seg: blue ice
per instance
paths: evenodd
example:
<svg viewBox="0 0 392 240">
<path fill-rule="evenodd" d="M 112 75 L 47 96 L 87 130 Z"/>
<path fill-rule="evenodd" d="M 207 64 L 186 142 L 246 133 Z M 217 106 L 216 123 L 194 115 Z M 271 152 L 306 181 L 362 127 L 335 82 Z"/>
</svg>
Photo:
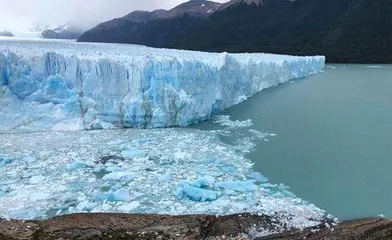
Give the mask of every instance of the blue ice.
<svg viewBox="0 0 392 240">
<path fill-rule="evenodd" d="M 110 201 L 115 201 L 130 202 L 132 199 L 130 195 L 130 193 L 128 189 L 119 189 L 115 191 L 111 193 L 110 193 L 107 200 Z"/>
<path fill-rule="evenodd" d="M 211 176 L 206 176 L 190 182 L 188 183 L 193 186 L 198 188 L 202 188 L 213 187 L 215 180 L 215 178 Z"/>
<path fill-rule="evenodd" d="M 134 178 L 132 173 L 128 172 L 114 172 L 112 173 L 111 173 L 104 175 L 102 179 L 105 181 L 130 181 Z"/>
<path fill-rule="evenodd" d="M 48 42 L 48 44 L 39 44 L 32 42 L 9 41 L 5 44 L 0 44 L 0 88 L 5 89 L 7 93 L 0 96 L 12 102 L 5 111 L 11 113 L 5 116 L 0 123 L 0 129 L 7 129 L 14 124 L 14 116 L 20 114 L 24 118 L 35 123 L 32 127 L 42 131 L 42 126 L 49 129 L 58 123 L 67 123 L 69 119 L 78 120 L 81 124 L 80 129 L 89 129 L 111 127 L 127 128 L 132 127 L 147 128 L 185 126 L 198 123 L 208 119 L 219 112 L 250 97 L 264 89 L 284 83 L 297 78 L 302 78 L 321 71 L 325 65 L 325 56 L 304 57 L 264 54 L 260 53 L 247 54 L 209 53 L 148 48 L 132 45 L 122 46 L 112 45 L 107 48 L 86 44 Z M 37 117 L 41 108 L 46 117 Z M 13 109 L 14 105 L 20 105 L 21 108 Z M 131 82 L 133 87 L 129 87 Z"/>
<path fill-rule="evenodd" d="M 0 154 L 0 164 L 4 164 L 4 165 L 12 163 L 12 161 L 15 159 L 8 156 Z"/>
<path fill-rule="evenodd" d="M 22 159 L 28 164 L 30 164 L 36 162 L 36 158 L 32 156 L 27 156 Z"/>
<path fill-rule="evenodd" d="M 187 184 L 182 185 L 177 192 L 177 195 L 179 199 L 187 198 L 193 201 L 201 202 L 212 201 L 213 201 L 219 198 L 220 194 L 219 192 L 211 190 L 208 190 L 191 186 Z"/>
<path fill-rule="evenodd" d="M 256 185 L 251 181 L 228 181 L 224 182 L 217 182 L 216 185 L 217 186 L 222 188 L 236 191 L 241 192 L 255 191 L 258 190 L 258 186 Z"/>
<path fill-rule="evenodd" d="M 170 182 L 172 180 L 172 176 L 170 175 L 159 175 L 158 178 L 159 181 L 168 182 Z"/>
<path fill-rule="evenodd" d="M 79 169 L 89 167 L 87 166 L 89 165 L 84 162 L 78 161 L 76 161 L 72 163 L 67 165 L 66 167 L 68 171 L 74 171 Z"/>
<path fill-rule="evenodd" d="M 11 212 L 9 214 L 10 218 L 15 219 L 24 219 L 22 220 L 29 219 L 36 219 L 41 217 L 43 216 L 39 213 L 35 211 L 31 210 L 21 210 L 17 211 Z"/>
<path fill-rule="evenodd" d="M 258 172 L 252 172 L 252 173 L 248 175 L 248 177 L 256 181 L 257 182 L 261 183 L 265 183 L 268 182 L 268 178 L 267 178 L 260 173 Z"/>
<path fill-rule="evenodd" d="M 121 152 L 121 154 L 122 156 L 127 158 L 142 157 L 146 155 L 147 154 L 143 151 L 139 149 L 135 148 L 130 148 L 126 150 Z"/>
<path fill-rule="evenodd" d="M 142 139 L 135 140 L 132 142 L 136 143 L 141 144 L 146 144 L 151 142 L 155 140 L 154 138 L 144 138 Z"/>
</svg>

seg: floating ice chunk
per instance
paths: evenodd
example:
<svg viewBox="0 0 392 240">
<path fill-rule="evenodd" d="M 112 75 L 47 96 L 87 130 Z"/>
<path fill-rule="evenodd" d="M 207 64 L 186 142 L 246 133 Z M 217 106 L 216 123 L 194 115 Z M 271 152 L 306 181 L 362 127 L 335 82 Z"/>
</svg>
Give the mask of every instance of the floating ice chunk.
<svg viewBox="0 0 392 240">
<path fill-rule="evenodd" d="M 139 201 L 133 201 L 125 205 L 120 206 L 118 209 L 118 211 L 126 213 L 130 213 L 134 210 L 136 209 L 141 205 Z"/>
<path fill-rule="evenodd" d="M 334 69 L 338 69 L 338 67 L 336 66 L 326 66 L 326 68 Z"/>
<path fill-rule="evenodd" d="M 286 190 L 281 190 L 282 193 L 286 196 L 292 198 L 296 198 L 296 195 L 290 191 Z"/>
<path fill-rule="evenodd" d="M 38 176 L 32 176 L 30 179 L 30 184 L 34 184 L 34 185 L 42 182 L 45 181 L 45 176 L 41 175 L 36 175 Z"/>
<path fill-rule="evenodd" d="M 30 200 L 35 201 L 40 201 L 49 199 L 51 196 L 49 192 L 35 192 L 30 195 Z"/>
<path fill-rule="evenodd" d="M 217 158 L 203 158 L 205 159 L 201 159 L 200 162 L 204 164 L 214 164 L 219 165 L 225 162 L 224 161 L 224 160 Z"/>
<path fill-rule="evenodd" d="M 243 192 L 254 191 L 258 190 L 258 186 L 253 183 L 254 182 L 248 181 L 229 181 L 225 182 L 218 182 L 215 184 L 219 187 L 226 189 L 235 190 L 233 191 Z"/>
<path fill-rule="evenodd" d="M 84 202 L 80 202 L 76 207 L 77 210 L 81 212 L 82 211 L 90 211 L 94 209 L 98 204 L 97 203 L 93 203 L 88 201 L 82 201 Z"/>
<path fill-rule="evenodd" d="M 56 207 L 57 208 L 61 210 L 67 209 L 68 208 L 72 205 L 74 205 L 77 201 L 77 197 L 70 193 L 65 193 L 64 195 L 59 198 L 59 202 Z"/>
<path fill-rule="evenodd" d="M 159 159 L 158 163 L 160 163 L 158 164 L 164 166 L 168 165 L 172 165 L 174 161 L 172 159 L 162 158 L 164 159 Z"/>
<path fill-rule="evenodd" d="M 119 139 L 118 140 L 114 140 L 107 143 L 109 145 L 119 145 L 124 143 L 126 141 Z"/>
<path fill-rule="evenodd" d="M 230 120 L 230 116 L 226 115 L 220 115 L 215 118 L 215 122 L 219 123 L 220 125 L 225 126 L 232 128 L 243 128 L 250 127 L 254 124 L 253 123 L 251 119 L 248 119 L 244 121 L 235 120 L 235 121 Z"/>
<path fill-rule="evenodd" d="M 271 195 L 274 197 L 277 198 L 283 198 L 286 196 L 281 192 L 277 192 Z"/>
<path fill-rule="evenodd" d="M 382 68 L 382 66 L 378 65 L 369 65 L 364 67 L 371 68 Z"/>
<path fill-rule="evenodd" d="M 168 182 L 172 180 L 172 176 L 170 175 L 160 175 L 159 177 L 158 175 L 158 180 L 161 181 Z"/>
<path fill-rule="evenodd" d="M 258 172 L 252 172 L 252 173 L 248 175 L 248 177 L 256 181 L 257 182 L 261 183 L 265 183 L 268 182 L 268 179 L 260 173 Z"/>
<path fill-rule="evenodd" d="M 154 138 L 142 138 L 144 139 L 139 139 L 131 141 L 134 143 L 141 144 L 146 144 L 151 142 L 155 140 Z"/>
<path fill-rule="evenodd" d="M 110 187 L 110 191 L 112 191 L 113 192 L 122 188 L 122 185 L 120 184 L 116 184 Z"/>
<path fill-rule="evenodd" d="M 28 164 L 30 164 L 36 162 L 36 158 L 32 156 L 27 156 L 22 159 Z"/>
<path fill-rule="evenodd" d="M 259 139 L 264 139 L 270 134 L 263 132 L 253 129 L 249 129 L 249 132 L 253 134 L 254 135 Z"/>
<path fill-rule="evenodd" d="M 217 171 L 211 171 L 206 169 L 200 168 L 201 169 L 197 169 L 196 172 L 197 174 L 205 176 L 206 175 L 217 177 L 222 176 L 222 173 Z"/>
<path fill-rule="evenodd" d="M 75 161 L 77 162 L 74 162 L 70 164 L 69 163 L 66 167 L 68 171 L 74 171 L 79 169 L 88 167 L 88 164 L 85 163 L 80 161 Z"/>
<path fill-rule="evenodd" d="M 246 210 L 247 206 L 246 204 L 235 202 L 234 202 L 231 204 L 233 208 L 234 208 L 238 211 L 242 211 Z"/>
<path fill-rule="evenodd" d="M 69 186 L 73 189 L 77 190 L 81 190 L 85 188 L 86 187 L 86 183 L 81 181 L 73 181 L 69 183 Z"/>
<path fill-rule="evenodd" d="M 211 176 L 205 176 L 191 182 L 189 184 L 195 187 L 202 188 L 213 187 L 215 180 L 215 178 Z"/>
<path fill-rule="evenodd" d="M 30 219 L 37 219 L 43 216 L 39 213 L 35 211 L 29 210 L 20 210 L 18 211 L 14 211 L 9 213 L 9 217 L 13 219 L 21 219 L 25 220 Z"/>
<path fill-rule="evenodd" d="M 107 201 L 109 199 L 110 195 L 111 194 L 107 194 L 97 193 L 98 194 L 93 194 L 91 199 L 94 201 Z"/>
<path fill-rule="evenodd" d="M 264 183 L 259 186 L 262 186 L 264 188 L 276 188 L 279 186 L 275 184 L 265 183 Z"/>
<path fill-rule="evenodd" d="M 8 189 L 5 187 L 1 187 L 0 190 L 0 197 L 4 196 L 4 193 L 5 195 L 8 191 L 9 193 L 9 187 Z"/>
<path fill-rule="evenodd" d="M 114 192 L 109 194 L 108 201 L 115 201 L 130 202 L 132 200 L 130 196 L 129 190 L 127 189 L 119 189 Z"/>
<path fill-rule="evenodd" d="M 185 184 L 177 191 L 177 195 L 179 199 L 181 199 L 185 197 L 189 198 L 190 200 L 200 202 L 213 201 L 219 198 L 220 195 L 219 192 L 199 188 L 191 186 L 187 184 Z"/>
<path fill-rule="evenodd" d="M 122 168 L 120 167 L 114 166 L 110 166 L 112 167 L 108 167 L 107 166 L 106 171 L 111 172 L 121 172 L 122 170 Z"/>
<path fill-rule="evenodd" d="M 234 166 L 228 165 L 227 166 L 223 166 L 219 169 L 222 169 L 220 170 L 226 173 L 232 174 L 237 172 L 237 170 Z"/>
<path fill-rule="evenodd" d="M 283 183 L 282 183 L 278 185 L 278 189 L 281 190 L 285 190 L 289 189 L 289 187 L 284 185 Z"/>
<path fill-rule="evenodd" d="M 121 155 L 126 158 L 143 157 L 147 154 L 143 151 L 139 149 L 135 148 L 128 148 L 130 149 L 121 152 Z"/>
<path fill-rule="evenodd" d="M 130 181 L 134 178 L 132 173 L 128 172 L 114 172 L 104 175 L 102 179 L 105 181 Z"/>
<path fill-rule="evenodd" d="M 230 196 L 237 196 L 238 194 L 238 192 L 234 191 L 235 190 L 225 189 L 224 194 Z"/>
<path fill-rule="evenodd" d="M 4 165 L 12 163 L 12 161 L 15 159 L 8 156 L 0 154 L 0 164 L 6 164 Z"/>
</svg>

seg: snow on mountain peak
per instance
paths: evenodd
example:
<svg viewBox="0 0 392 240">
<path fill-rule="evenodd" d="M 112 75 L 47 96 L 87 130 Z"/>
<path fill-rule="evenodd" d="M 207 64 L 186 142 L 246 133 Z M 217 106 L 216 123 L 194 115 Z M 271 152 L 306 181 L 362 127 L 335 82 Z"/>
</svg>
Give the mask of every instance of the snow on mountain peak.
<svg viewBox="0 0 392 240">
<path fill-rule="evenodd" d="M 257 6 L 262 6 L 269 0 L 232 0 L 228 2 L 227 3 L 222 5 L 219 10 L 222 10 L 228 7 L 235 5 L 242 4 L 253 5 L 259 7 Z"/>
</svg>

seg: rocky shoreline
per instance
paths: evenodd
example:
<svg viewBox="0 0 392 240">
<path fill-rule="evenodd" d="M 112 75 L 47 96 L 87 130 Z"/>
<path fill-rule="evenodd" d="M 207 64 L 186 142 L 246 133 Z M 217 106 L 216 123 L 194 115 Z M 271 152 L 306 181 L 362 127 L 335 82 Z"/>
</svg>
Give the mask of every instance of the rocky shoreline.
<svg viewBox="0 0 392 240">
<path fill-rule="evenodd" d="M 331 222 L 325 221 L 321 225 L 303 230 L 291 230 L 281 231 L 282 223 L 272 217 L 247 214 L 226 216 L 196 215 L 175 216 L 165 215 L 114 214 L 101 213 L 77 214 L 57 217 L 43 221 L 23 221 L 0 219 L 0 239 L 9 240 L 30 239 L 34 240 L 71 239 L 96 240 L 155 239 L 208 239 L 212 240 L 219 239 L 392 239 L 392 220 L 377 218 L 369 218 L 345 222 L 335 226 Z M 280 232 L 279 234 L 266 236 L 266 232 Z"/>
</svg>

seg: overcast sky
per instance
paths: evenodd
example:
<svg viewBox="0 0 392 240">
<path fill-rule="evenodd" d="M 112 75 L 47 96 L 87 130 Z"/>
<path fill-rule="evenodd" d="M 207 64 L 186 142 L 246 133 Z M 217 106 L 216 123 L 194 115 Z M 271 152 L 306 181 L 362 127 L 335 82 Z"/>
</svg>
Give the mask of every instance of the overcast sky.
<svg viewBox="0 0 392 240">
<path fill-rule="evenodd" d="M 185 1 L 186 0 L 0 0 L 0 28 L 15 29 L 29 29 L 34 24 L 44 24 L 57 25 L 66 23 L 68 21 L 83 22 L 89 25 L 108 20 L 113 18 L 122 16 L 134 10 L 152 10 L 160 8 L 169 9 Z M 225 2 L 225 0 L 217 0 L 220 2 Z"/>
</svg>

